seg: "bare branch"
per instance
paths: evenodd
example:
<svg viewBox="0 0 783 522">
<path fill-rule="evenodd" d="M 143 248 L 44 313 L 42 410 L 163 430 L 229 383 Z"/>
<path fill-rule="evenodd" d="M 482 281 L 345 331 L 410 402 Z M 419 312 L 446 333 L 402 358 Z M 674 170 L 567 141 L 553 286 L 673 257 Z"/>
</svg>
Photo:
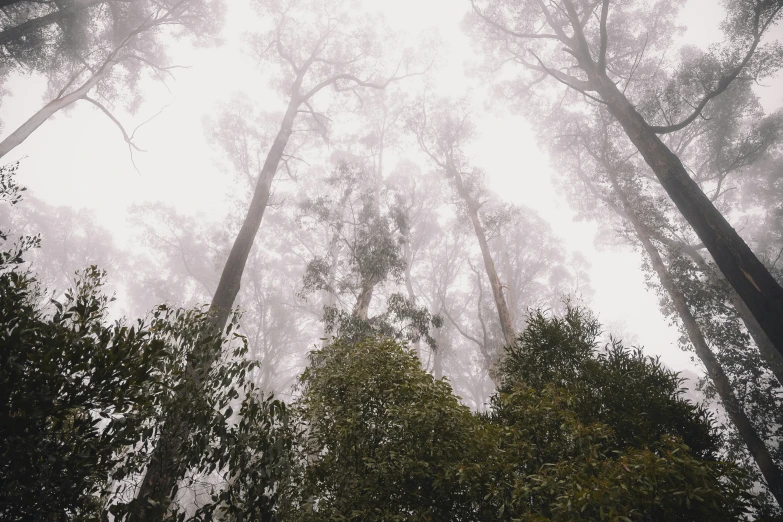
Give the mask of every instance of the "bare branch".
<svg viewBox="0 0 783 522">
<path fill-rule="evenodd" d="M 522 39 L 554 39 L 559 41 L 563 41 L 560 37 L 554 34 L 528 33 L 522 33 L 514 31 L 496 22 L 481 12 L 481 11 L 475 3 L 475 0 L 470 0 L 474 12 L 483 20 L 488 24 L 493 27 L 510 36 Z M 565 40 L 564 43 L 568 43 Z"/>
<path fill-rule="evenodd" d="M 755 18 L 754 31 L 754 38 L 752 43 L 741 62 L 727 74 L 722 77 L 715 88 L 706 93 L 690 115 L 680 122 L 676 124 L 664 126 L 650 126 L 650 130 L 658 134 L 665 134 L 678 131 L 687 126 L 700 116 L 709 101 L 723 93 L 740 74 L 750 61 L 757 48 L 764 33 L 774 19 L 776 15 L 783 7 L 783 3 L 780 3 L 770 16 L 768 20 L 759 27 L 760 21 L 759 19 L 760 13 L 757 9 Z"/>
<path fill-rule="evenodd" d="M 101 110 L 117 127 L 121 132 L 125 141 L 129 144 L 129 146 L 137 150 L 142 152 L 146 152 L 138 147 L 132 142 L 132 138 L 126 131 L 123 125 L 119 121 L 106 107 L 96 100 L 86 95 L 81 97 Z"/>
<path fill-rule="evenodd" d="M 539 63 L 541 68 L 559 82 L 579 92 L 585 96 L 597 102 L 603 104 L 607 104 L 604 101 L 585 92 L 585 90 L 579 88 L 573 85 L 564 79 L 560 78 L 560 76 L 568 76 L 556 71 L 551 70 L 545 66 L 538 56 L 531 50 L 529 51 L 536 59 Z M 583 82 L 589 86 L 589 82 Z"/>
<path fill-rule="evenodd" d="M 608 36 L 607 33 L 607 22 L 608 16 L 609 0 L 603 0 L 600 22 L 600 43 L 599 54 L 597 64 L 598 73 L 603 75 L 606 71 L 606 56 Z"/>
</svg>

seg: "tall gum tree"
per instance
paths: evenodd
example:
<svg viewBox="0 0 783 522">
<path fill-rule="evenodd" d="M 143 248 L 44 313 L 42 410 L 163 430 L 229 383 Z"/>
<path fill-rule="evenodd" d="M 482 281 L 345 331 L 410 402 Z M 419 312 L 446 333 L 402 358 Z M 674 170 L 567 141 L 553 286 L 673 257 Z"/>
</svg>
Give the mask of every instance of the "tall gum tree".
<svg viewBox="0 0 783 522">
<path fill-rule="evenodd" d="M 705 110 L 705 118 L 698 120 L 681 133 L 672 137 L 668 144 L 683 160 L 691 172 L 694 180 L 715 205 L 724 213 L 740 212 L 744 210 L 736 194 L 757 183 L 756 180 L 780 143 L 783 114 L 777 113 L 765 116 L 758 101 L 747 84 L 734 84 L 727 95 L 718 99 Z M 660 200 L 653 206 L 660 215 L 655 219 L 656 226 L 650 229 L 653 239 L 668 250 L 677 251 L 691 259 L 703 277 L 722 286 L 725 279 L 687 223 L 672 205 Z M 783 384 L 783 360 L 748 308 L 733 288 L 728 284 L 729 307 L 733 307 L 765 361 L 779 382 Z M 590 124 L 582 125 L 572 116 L 554 114 L 546 125 L 555 131 L 550 131 L 551 144 L 562 140 L 565 146 L 590 151 L 590 136 Z M 615 134 L 611 139 L 615 148 L 626 146 L 624 154 L 627 162 L 638 162 L 629 143 L 623 144 L 614 127 L 603 120 L 609 116 L 597 108 L 591 113 L 603 128 Z M 581 179 L 592 195 L 599 199 L 604 198 L 596 188 L 597 179 L 592 180 L 582 172 Z M 645 183 L 656 180 L 645 166 L 637 165 L 638 177 Z M 557 154 L 561 156 L 569 152 L 560 145 Z M 578 141 L 575 146 L 571 141 L 577 137 Z"/>
<path fill-rule="evenodd" d="M 723 47 L 685 57 L 680 69 L 665 86 L 656 89 L 655 78 L 668 76 L 661 68 L 671 41 L 674 17 L 680 2 L 665 0 L 652 3 L 637 1 L 630 2 L 559 0 L 548 2 L 541 0 L 471 0 L 473 10 L 467 21 L 486 45 L 485 54 L 491 62 L 514 63 L 533 75 L 520 80 L 523 89 L 550 77 L 593 103 L 604 105 L 651 168 L 663 188 L 703 243 L 720 269 L 766 334 L 777 352 L 783 354 L 783 289 L 692 178 L 680 159 L 662 140 L 660 136 L 684 130 L 701 116 L 705 108 L 737 81 L 769 75 L 779 67 L 781 48 L 761 41 L 780 19 L 783 4 L 774 0 L 726 1 L 727 18 L 723 25 L 726 36 Z"/>
<path fill-rule="evenodd" d="M 357 2 L 334 0 L 279 0 L 257 2 L 256 7 L 265 22 L 271 22 L 270 30 L 249 36 L 254 51 L 274 75 L 274 84 L 288 98 L 278 130 L 262 164 L 244 220 L 232 246 L 210 305 L 210 318 L 215 331 L 223 331 L 241 285 L 243 272 L 269 200 L 271 188 L 297 120 L 304 114 L 323 125 L 323 118 L 313 107 L 313 98 L 330 87 L 339 92 L 352 92 L 364 88 L 383 89 L 390 83 L 423 71 L 419 58 L 404 50 L 392 59 L 384 54 L 393 41 L 378 20 L 364 14 Z M 182 473 L 180 466 L 182 446 L 191 431 L 174 413 L 164 427 L 136 497 L 136 520 L 160 520 L 165 514 Z M 203 347 L 211 351 L 205 367 L 189 368 L 194 380 L 201 381 L 218 354 L 213 346 Z"/>
<path fill-rule="evenodd" d="M 599 201 L 629 227 L 634 241 L 641 245 L 649 263 L 693 347 L 724 407 L 728 417 L 758 468 L 770 492 L 779 504 L 783 498 L 783 473 L 768 445 L 775 437 L 770 437 L 769 422 L 775 424 L 774 418 L 760 418 L 753 403 L 739 399 L 734 387 L 737 382 L 742 389 L 743 376 L 728 374 L 705 333 L 704 317 L 697 317 L 697 306 L 704 306 L 704 296 L 689 295 L 683 288 L 672 268 L 676 255 L 667 264 L 661 252 L 675 242 L 674 251 L 682 254 L 681 240 L 672 231 L 677 229 L 669 223 L 665 214 L 666 202 L 648 190 L 644 191 L 645 180 L 638 169 L 643 168 L 632 161 L 634 154 L 620 153 L 614 145 L 607 121 L 609 115 L 596 111 L 594 127 L 588 122 L 565 124 L 572 132 L 563 132 L 557 148 L 562 157 L 569 156 L 570 160 L 561 162 L 581 183 L 585 193 L 577 197 Z M 731 317 L 715 319 L 725 323 L 724 328 L 732 328 Z M 711 268 L 699 265 L 709 278 Z M 698 249 L 688 245 L 696 253 L 684 254 L 689 256 L 698 255 Z M 729 337 L 742 340 L 741 334 L 735 333 Z M 712 344 L 721 345 L 720 339 L 712 339 Z M 762 368 L 756 368 L 753 373 L 763 373 Z M 747 353 L 747 347 L 743 345 L 742 350 Z"/>
<path fill-rule="evenodd" d="M 460 104 L 452 104 L 442 101 L 430 108 L 424 103 L 420 112 L 412 118 L 410 123 L 422 150 L 445 176 L 451 184 L 471 224 L 481 251 L 482 259 L 498 314 L 504 341 L 508 346 L 515 342 L 515 333 L 503 288 L 489 244 L 488 236 L 480 215 L 481 208 L 485 201 L 486 191 L 483 185 L 481 172 L 470 165 L 462 147 L 472 138 L 473 128 L 468 109 Z"/>
</svg>

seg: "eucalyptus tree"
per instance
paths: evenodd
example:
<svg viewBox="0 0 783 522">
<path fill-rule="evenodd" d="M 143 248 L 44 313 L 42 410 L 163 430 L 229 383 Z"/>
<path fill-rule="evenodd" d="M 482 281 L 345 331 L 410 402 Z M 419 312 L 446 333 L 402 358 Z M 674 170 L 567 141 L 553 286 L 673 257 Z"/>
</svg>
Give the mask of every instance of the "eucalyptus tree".
<svg viewBox="0 0 783 522">
<path fill-rule="evenodd" d="M 331 87 L 338 92 L 359 90 L 363 88 L 382 89 L 391 83 L 416 72 L 416 57 L 405 51 L 391 59 L 383 46 L 392 42 L 379 21 L 362 13 L 357 3 L 337 0 L 280 0 L 270 2 L 261 0 L 255 4 L 268 30 L 250 35 L 253 50 L 272 74 L 274 85 L 288 100 L 278 130 L 270 145 L 256 180 L 251 201 L 239 231 L 230 250 L 210 306 L 213 327 L 218 331 L 224 328 L 237 295 L 248 258 L 270 197 L 271 188 L 297 120 L 309 118 L 316 125 L 324 124 L 323 117 L 313 107 L 315 97 Z M 181 459 L 180 450 L 190 428 L 174 414 L 162 432 L 137 496 L 139 520 L 159 519 L 164 514 L 181 473 L 178 463 Z M 210 366 L 208 357 L 203 367 L 190 369 L 197 375 L 206 373 Z"/>
<path fill-rule="evenodd" d="M 457 208 L 466 214 L 471 224 L 480 248 L 485 271 L 489 280 L 491 290 L 505 343 L 509 345 L 514 342 L 515 332 L 499 275 L 489 246 L 486 225 L 482 222 L 481 209 L 486 202 L 487 192 L 483 179 L 484 175 L 481 170 L 471 165 L 464 149 L 473 136 L 474 130 L 468 109 L 464 104 L 451 104 L 442 100 L 430 108 L 424 103 L 421 111 L 410 119 L 410 126 L 415 133 L 420 147 L 453 186 L 459 204 Z"/>
<path fill-rule="evenodd" d="M 778 70 L 783 49 L 775 42 L 761 42 L 780 20 L 783 4 L 773 0 L 732 0 L 725 3 L 727 17 L 722 26 L 725 35 L 724 43 L 705 52 L 684 48 L 679 63 L 673 64 L 668 59 L 678 2 L 674 0 L 620 2 L 561 0 L 547 3 L 543 1 L 471 0 L 473 11 L 468 22 L 485 45 L 485 54 L 493 67 L 511 64 L 524 71 L 515 83 L 517 92 L 549 78 L 561 83 L 589 103 L 604 105 L 652 170 L 660 184 L 702 241 L 723 274 L 737 292 L 779 353 L 783 350 L 783 289 L 692 178 L 680 158 L 662 139 L 664 135 L 685 131 L 700 118 L 711 103 L 737 82 L 761 78 Z"/>
<path fill-rule="evenodd" d="M 749 348 L 751 338 L 743 331 L 742 310 L 732 308 L 731 288 L 722 287 L 715 271 L 699 252 L 704 245 L 691 245 L 688 225 L 678 225 L 665 198 L 655 192 L 655 187 L 644 174 L 644 166 L 634 162 L 634 155 L 616 148 L 618 129 L 607 121 L 609 115 L 596 109 L 592 122 L 575 117 L 562 125 L 572 132 L 563 132 L 557 149 L 569 174 L 582 182 L 576 198 L 598 201 L 618 218 L 634 244 L 640 244 L 666 298 L 662 303 L 666 311 L 678 319 L 699 360 L 704 364 L 713 388 L 720 398 L 730 420 L 760 471 L 770 491 L 780 503 L 783 496 L 783 476 L 780 465 L 780 455 L 774 444 L 783 411 L 775 390 L 780 384 L 774 383 L 775 361 L 770 359 L 768 365 L 753 355 L 759 353 Z M 734 171 L 717 169 L 722 183 L 727 183 L 726 177 Z M 746 151 L 749 144 L 746 140 L 737 150 Z M 709 136 L 711 129 L 702 129 L 703 136 Z M 725 144 L 716 151 L 727 153 Z M 703 147 L 694 147 L 701 154 Z"/>
<path fill-rule="evenodd" d="M 394 288 L 402 284 L 406 265 L 402 245 L 407 241 L 409 222 L 403 201 L 383 186 L 378 187 L 379 179 L 372 172 L 359 166 L 342 163 L 324 181 L 315 197 L 307 197 L 300 202 L 302 226 L 308 228 L 326 223 L 331 230 L 331 236 L 322 255 L 316 254 L 308 264 L 303 280 L 302 296 L 306 297 L 317 291 L 325 291 L 336 297 L 336 305 L 324 307 L 324 320 L 327 332 L 346 339 L 360 339 L 375 332 L 415 343 L 424 338 L 434 349 L 434 340 L 429 333 L 431 326 L 439 327 L 439 318 L 431 315 L 426 308 L 417 306 Z M 383 286 L 392 286 L 384 307 L 373 306 L 376 315 L 370 314 L 373 296 Z"/>
<path fill-rule="evenodd" d="M 100 2 L 88 0 L 64 4 L 59 2 L 25 3 L 3 8 L 10 25 L 0 35 L 0 44 L 4 50 L 3 67 L 7 67 L 9 62 L 37 72 L 45 72 L 48 80 L 48 102 L 0 142 L 0 158 L 19 145 L 52 115 L 82 99 L 96 107 L 117 125 L 129 147 L 133 150 L 133 132 L 129 133 L 112 113 L 112 107 L 124 102 L 127 108 L 134 109 L 141 101 L 140 80 L 148 74 L 161 80 L 172 74 L 173 65 L 166 52 L 166 40 L 185 36 L 204 41 L 219 29 L 222 20 L 223 0 L 108 1 Z"/>
<path fill-rule="evenodd" d="M 391 195 L 400 207 L 407 220 L 402 246 L 404 265 L 403 278 L 408 300 L 413 304 L 425 305 L 433 315 L 442 316 L 437 310 L 441 307 L 422 294 L 421 281 L 429 275 L 425 272 L 430 269 L 425 263 L 429 250 L 442 232 L 439 219 L 443 203 L 443 187 L 436 179 L 437 173 L 423 174 L 417 164 L 407 161 L 401 161 L 385 180 L 385 185 Z M 440 333 L 438 329 L 433 335 L 436 339 L 433 357 L 439 358 L 441 347 L 436 340 Z M 422 348 L 417 341 L 415 347 L 420 358 L 423 357 Z"/>
</svg>

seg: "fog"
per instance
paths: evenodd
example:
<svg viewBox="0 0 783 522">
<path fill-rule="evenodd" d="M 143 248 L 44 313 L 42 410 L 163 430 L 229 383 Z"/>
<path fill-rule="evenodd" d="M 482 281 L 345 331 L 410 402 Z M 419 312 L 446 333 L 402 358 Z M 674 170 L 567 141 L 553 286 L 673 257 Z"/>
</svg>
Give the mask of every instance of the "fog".
<svg viewBox="0 0 783 522">
<path fill-rule="evenodd" d="M 157 306 L 202 310 L 218 332 L 233 322 L 248 348 L 238 359 L 258 362 L 249 379 L 260 391 L 290 404 L 301 401 L 313 350 L 387 337 L 409 348 L 425 373 L 449 383 L 458 402 L 474 412 L 496 411 L 508 348 L 540 318 L 566 317 L 578 309 L 600 325 L 593 335 L 597 351 L 621 341 L 684 377 L 688 400 L 704 403 L 722 440 L 715 454 L 749 468 L 751 489 L 767 500 L 747 510 L 749 518 L 777 512 L 783 490 L 780 382 L 783 341 L 781 132 L 783 95 L 781 4 L 767 1 L 549 2 L 480 0 L 319 0 L 35 2 L 1 2 L 0 161 L 24 190 L 20 202 L 0 205 L 0 229 L 11 238 L 40 235 L 40 246 L 25 253 L 20 269 L 33 273 L 44 291 L 37 299 L 42 310 L 69 299 L 67 292 L 92 264 L 106 271 L 107 321 L 149 319 Z M 158 476 L 138 494 L 183 478 Z M 178 498 L 191 516 L 197 494 Z M 29 22 L 56 15 L 58 21 L 30 28 Z M 216 352 L 201 369 L 208 373 L 220 354 Z"/>
</svg>

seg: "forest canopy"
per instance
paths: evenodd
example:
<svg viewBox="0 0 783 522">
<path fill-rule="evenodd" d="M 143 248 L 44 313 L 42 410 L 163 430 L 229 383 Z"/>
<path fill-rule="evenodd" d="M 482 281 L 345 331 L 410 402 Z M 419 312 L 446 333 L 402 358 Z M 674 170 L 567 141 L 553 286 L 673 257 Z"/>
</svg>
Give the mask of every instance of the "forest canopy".
<svg viewBox="0 0 783 522">
<path fill-rule="evenodd" d="M 718 6 L 695 0 L 480 0 L 382 3 L 360 0 L 0 0 L 0 484 L 0 518 L 10 520 L 777 520 L 783 517 L 783 224 L 781 0 L 723 0 Z"/>
</svg>

